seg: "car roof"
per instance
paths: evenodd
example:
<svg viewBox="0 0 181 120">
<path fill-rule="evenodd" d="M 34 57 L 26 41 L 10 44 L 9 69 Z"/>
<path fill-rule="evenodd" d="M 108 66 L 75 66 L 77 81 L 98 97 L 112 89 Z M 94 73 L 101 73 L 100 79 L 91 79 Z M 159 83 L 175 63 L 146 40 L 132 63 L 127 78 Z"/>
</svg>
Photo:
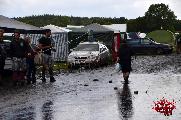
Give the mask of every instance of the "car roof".
<svg viewBox="0 0 181 120">
<path fill-rule="evenodd" d="M 93 44 L 104 45 L 102 43 L 98 42 L 82 42 L 78 44 Z"/>
<path fill-rule="evenodd" d="M 11 42 L 11 40 L 2 40 L 5 42 Z"/>
<path fill-rule="evenodd" d="M 82 43 L 78 43 L 81 44 L 98 44 L 98 42 L 80 42 Z"/>
</svg>

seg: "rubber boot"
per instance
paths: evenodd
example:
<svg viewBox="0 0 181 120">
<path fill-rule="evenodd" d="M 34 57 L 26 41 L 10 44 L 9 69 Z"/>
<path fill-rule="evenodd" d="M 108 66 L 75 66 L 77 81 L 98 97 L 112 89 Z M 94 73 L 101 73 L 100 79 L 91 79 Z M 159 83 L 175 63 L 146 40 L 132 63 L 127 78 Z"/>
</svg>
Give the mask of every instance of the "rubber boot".
<svg viewBox="0 0 181 120">
<path fill-rule="evenodd" d="M 56 81 L 54 77 L 53 76 L 53 69 L 51 68 L 49 68 L 50 80 L 50 82 L 55 82 Z"/>
<path fill-rule="evenodd" d="M 50 78 L 50 82 L 55 82 L 56 81 L 54 77 L 52 75 Z"/>
<path fill-rule="evenodd" d="M 45 73 L 46 70 L 43 66 L 42 71 L 42 82 L 46 82 Z"/>
<path fill-rule="evenodd" d="M 0 75 L 0 86 L 2 86 L 2 75 Z"/>
</svg>

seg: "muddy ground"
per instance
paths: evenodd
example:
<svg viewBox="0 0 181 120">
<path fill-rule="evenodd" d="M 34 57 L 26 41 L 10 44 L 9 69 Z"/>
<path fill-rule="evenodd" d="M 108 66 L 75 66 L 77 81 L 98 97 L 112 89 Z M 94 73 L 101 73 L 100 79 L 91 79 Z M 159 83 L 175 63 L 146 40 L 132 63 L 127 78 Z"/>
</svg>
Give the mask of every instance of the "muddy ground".
<svg viewBox="0 0 181 120">
<path fill-rule="evenodd" d="M 135 60 L 134 56 L 132 61 L 133 70 L 129 79 L 129 84 L 124 84 L 124 81 L 120 73 L 116 73 L 114 69 L 114 65 L 109 66 L 92 70 L 75 70 L 71 73 L 67 72 L 63 72 L 55 76 L 57 81 L 54 83 L 50 83 L 47 77 L 47 83 L 42 83 L 41 80 L 37 80 L 37 85 L 19 86 L 14 87 L 6 86 L 0 88 L 0 119 L 5 120 L 154 120 L 181 120 L 181 73 L 181 69 L 180 65 L 181 59 L 181 55 L 174 54 L 170 55 L 150 56 L 137 56 Z M 163 97 L 171 101 L 174 99 L 176 102 L 176 108 L 171 116 L 165 116 L 161 113 L 155 112 L 152 108 L 154 105 L 153 101 L 161 100 Z"/>
</svg>

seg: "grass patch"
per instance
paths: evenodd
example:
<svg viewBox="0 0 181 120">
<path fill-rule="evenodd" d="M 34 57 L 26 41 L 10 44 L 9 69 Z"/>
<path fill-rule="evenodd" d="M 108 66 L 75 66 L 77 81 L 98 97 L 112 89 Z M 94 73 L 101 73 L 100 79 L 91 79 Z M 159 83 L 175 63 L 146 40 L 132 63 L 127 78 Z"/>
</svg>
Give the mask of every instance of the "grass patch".
<svg viewBox="0 0 181 120">
<path fill-rule="evenodd" d="M 68 63 L 64 62 L 56 62 L 54 65 L 53 69 L 56 70 L 61 70 L 62 69 L 67 70 L 68 68 Z"/>
</svg>

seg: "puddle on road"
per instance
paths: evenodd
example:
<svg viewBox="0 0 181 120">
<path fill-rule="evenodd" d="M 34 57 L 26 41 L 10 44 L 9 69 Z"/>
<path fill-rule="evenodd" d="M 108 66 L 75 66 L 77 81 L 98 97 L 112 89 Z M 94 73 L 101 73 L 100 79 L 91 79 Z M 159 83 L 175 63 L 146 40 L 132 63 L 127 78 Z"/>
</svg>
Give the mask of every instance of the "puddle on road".
<svg viewBox="0 0 181 120">
<path fill-rule="evenodd" d="M 131 92 L 128 84 L 123 84 L 123 88 L 122 89 L 118 89 L 117 91 L 117 95 L 118 109 L 120 117 L 120 119 L 128 119 L 132 118 L 133 114 L 133 105 L 132 98 L 132 94 Z"/>
</svg>

